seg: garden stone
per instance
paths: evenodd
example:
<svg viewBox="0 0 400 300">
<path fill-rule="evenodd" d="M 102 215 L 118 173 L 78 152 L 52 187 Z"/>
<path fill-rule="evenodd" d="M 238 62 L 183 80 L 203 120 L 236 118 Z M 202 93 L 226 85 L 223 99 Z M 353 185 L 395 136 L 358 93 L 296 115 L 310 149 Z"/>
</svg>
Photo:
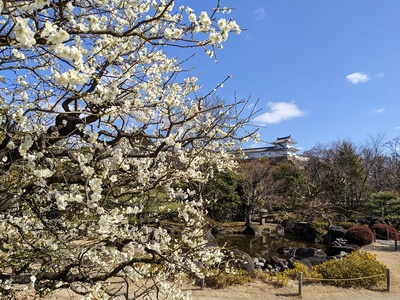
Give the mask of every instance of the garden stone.
<svg viewBox="0 0 400 300">
<path fill-rule="evenodd" d="M 243 232 L 243 234 L 254 235 L 260 235 L 260 231 L 253 225 L 250 225 L 246 227 L 246 228 Z"/>
<path fill-rule="evenodd" d="M 204 238 L 207 242 L 205 246 L 207 248 L 218 248 L 219 246 L 217 241 L 213 235 L 209 230 L 204 237 Z"/>
<path fill-rule="evenodd" d="M 254 264 L 253 260 L 250 255 L 245 252 L 238 249 L 233 249 L 231 252 L 233 256 L 233 266 L 237 268 L 240 268 L 247 271 L 251 277 L 255 277 L 254 270 Z"/>
</svg>

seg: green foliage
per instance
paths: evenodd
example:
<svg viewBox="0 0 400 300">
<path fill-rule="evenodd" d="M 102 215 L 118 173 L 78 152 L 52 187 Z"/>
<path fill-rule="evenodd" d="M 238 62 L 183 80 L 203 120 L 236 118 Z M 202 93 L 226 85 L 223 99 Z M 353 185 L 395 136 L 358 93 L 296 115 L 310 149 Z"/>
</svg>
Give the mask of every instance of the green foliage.
<svg viewBox="0 0 400 300">
<path fill-rule="evenodd" d="M 372 194 L 368 201 L 364 205 L 364 209 L 366 213 L 370 215 L 374 215 L 384 217 L 400 215 L 400 197 L 396 193 L 388 191 L 383 191 Z"/>
<path fill-rule="evenodd" d="M 375 224 L 372 226 L 372 230 L 374 230 L 378 238 L 386 238 L 387 236 L 387 231 L 389 231 L 389 239 L 394 240 L 398 239 L 399 235 L 396 229 L 393 227 L 387 224 Z"/>
<path fill-rule="evenodd" d="M 344 229 L 348 229 L 354 226 L 354 223 L 350 222 L 340 222 L 336 225 L 339 226 L 340 226 L 344 228 Z"/>
<path fill-rule="evenodd" d="M 394 224 L 393 225 L 396 229 L 400 231 L 400 213 L 399 215 L 394 215 L 388 216 L 385 218 L 390 224 Z"/>
<path fill-rule="evenodd" d="M 315 221 L 312 223 L 314 228 L 321 232 L 322 231 L 324 231 L 329 227 L 329 223 L 327 222 L 319 222 Z"/>
<path fill-rule="evenodd" d="M 346 234 L 345 235 L 345 239 L 347 239 L 348 243 L 353 244 L 357 244 L 355 245 L 362 246 L 367 245 L 373 243 L 374 239 L 374 235 L 372 231 L 369 227 L 358 225 L 360 226 L 354 226 L 347 230 Z"/>
<path fill-rule="evenodd" d="M 289 210 L 294 210 L 302 205 L 304 200 L 301 196 L 302 192 L 304 180 L 304 170 L 297 165 L 290 161 L 284 161 L 278 163 L 272 168 L 271 172 L 271 176 L 273 180 L 274 184 L 274 193 L 284 199 L 286 205 Z"/>
<path fill-rule="evenodd" d="M 369 288 L 385 281 L 386 266 L 377 261 L 375 255 L 365 252 L 355 251 L 341 260 L 331 260 L 316 266 L 315 267 L 315 272 L 320 274 L 325 279 L 349 279 L 347 280 L 333 280 L 328 282 L 331 284 L 342 287 L 356 287 Z"/>
<path fill-rule="evenodd" d="M 241 210 L 242 206 L 240 196 L 238 192 L 238 184 L 236 176 L 233 172 L 226 172 L 224 173 L 219 173 L 215 174 L 213 178 L 208 182 L 204 188 L 204 194 L 206 198 L 211 199 L 215 200 L 210 202 L 206 205 L 207 212 L 209 217 L 216 221 L 226 221 L 235 219 L 238 216 L 244 214 Z"/>
</svg>

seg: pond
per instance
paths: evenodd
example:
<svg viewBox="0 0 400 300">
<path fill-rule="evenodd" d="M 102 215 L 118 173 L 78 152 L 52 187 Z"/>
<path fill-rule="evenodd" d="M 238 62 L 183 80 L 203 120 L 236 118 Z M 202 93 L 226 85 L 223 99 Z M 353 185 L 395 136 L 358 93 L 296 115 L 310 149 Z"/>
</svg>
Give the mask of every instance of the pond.
<svg viewBox="0 0 400 300">
<path fill-rule="evenodd" d="M 306 248 L 311 247 L 315 248 L 324 249 L 326 245 L 307 242 L 301 240 L 295 236 L 287 234 L 281 237 L 277 236 L 269 236 L 261 235 L 257 236 L 240 234 L 219 234 L 214 236 L 215 237 L 220 247 L 224 247 L 230 249 L 237 248 L 247 253 L 253 257 L 261 257 L 267 259 L 269 259 L 274 256 L 282 257 L 277 251 L 277 249 L 284 246 L 300 248 Z"/>
</svg>

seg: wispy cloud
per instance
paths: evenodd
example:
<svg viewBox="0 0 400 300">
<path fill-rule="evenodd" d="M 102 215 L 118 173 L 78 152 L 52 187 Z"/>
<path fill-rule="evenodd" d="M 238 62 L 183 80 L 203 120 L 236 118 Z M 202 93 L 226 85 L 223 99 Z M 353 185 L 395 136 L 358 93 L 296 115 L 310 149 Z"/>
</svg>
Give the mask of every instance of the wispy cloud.
<svg viewBox="0 0 400 300">
<path fill-rule="evenodd" d="M 379 73 L 374 76 L 380 78 L 385 76 L 385 73 L 379 72 L 381 73 Z"/>
<path fill-rule="evenodd" d="M 352 83 L 355 84 L 367 82 L 369 79 L 368 75 L 362 72 L 355 72 L 357 73 L 353 73 L 346 76 L 347 80 L 348 80 Z"/>
<path fill-rule="evenodd" d="M 264 19 L 266 15 L 266 12 L 265 7 L 262 7 L 254 11 L 255 19 L 256 21 L 260 21 Z"/>
<path fill-rule="evenodd" d="M 386 110 L 383 108 L 377 108 L 379 109 L 374 109 L 372 112 L 372 113 L 377 114 L 382 113 Z"/>
<path fill-rule="evenodd" d="M 277 124 L 283 121 L 303 116 L 305 112 L 299 109 L 297 105 L 293 102 L 268 102 L 267 105 L 269 107 L 269 111 L 261 115 L 254 118 L 253 121 L 258 124 L 262 125 L 271 124 Z"/>
</svg>

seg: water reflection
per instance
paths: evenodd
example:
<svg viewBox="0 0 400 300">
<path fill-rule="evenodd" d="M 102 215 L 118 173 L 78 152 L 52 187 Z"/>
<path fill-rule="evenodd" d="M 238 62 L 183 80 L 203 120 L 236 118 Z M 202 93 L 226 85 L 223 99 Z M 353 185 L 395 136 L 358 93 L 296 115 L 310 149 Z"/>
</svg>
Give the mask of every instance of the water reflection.
<svg viewBox="0 0 400 300">
<path fill-rule="evenodd" d="M 323 248 L 323 245 L 305 242 L 300 240 L 294 236 L 286 235 L 284 237 L 272 236 L 256 236 L 240 234 L 228 234 L 224 235 L 220 234 L 215 236 L 219 246 L 222 247 L 224 246 L 229 249 L 237 248 L 247 253 L 253 257 L 262 257 L 269 260 L 273 256 L 280 256 L 277 251 L 278 248 L 285 246 L 301 248 L 313 247 L 316 248 Z"/>
</svg>

